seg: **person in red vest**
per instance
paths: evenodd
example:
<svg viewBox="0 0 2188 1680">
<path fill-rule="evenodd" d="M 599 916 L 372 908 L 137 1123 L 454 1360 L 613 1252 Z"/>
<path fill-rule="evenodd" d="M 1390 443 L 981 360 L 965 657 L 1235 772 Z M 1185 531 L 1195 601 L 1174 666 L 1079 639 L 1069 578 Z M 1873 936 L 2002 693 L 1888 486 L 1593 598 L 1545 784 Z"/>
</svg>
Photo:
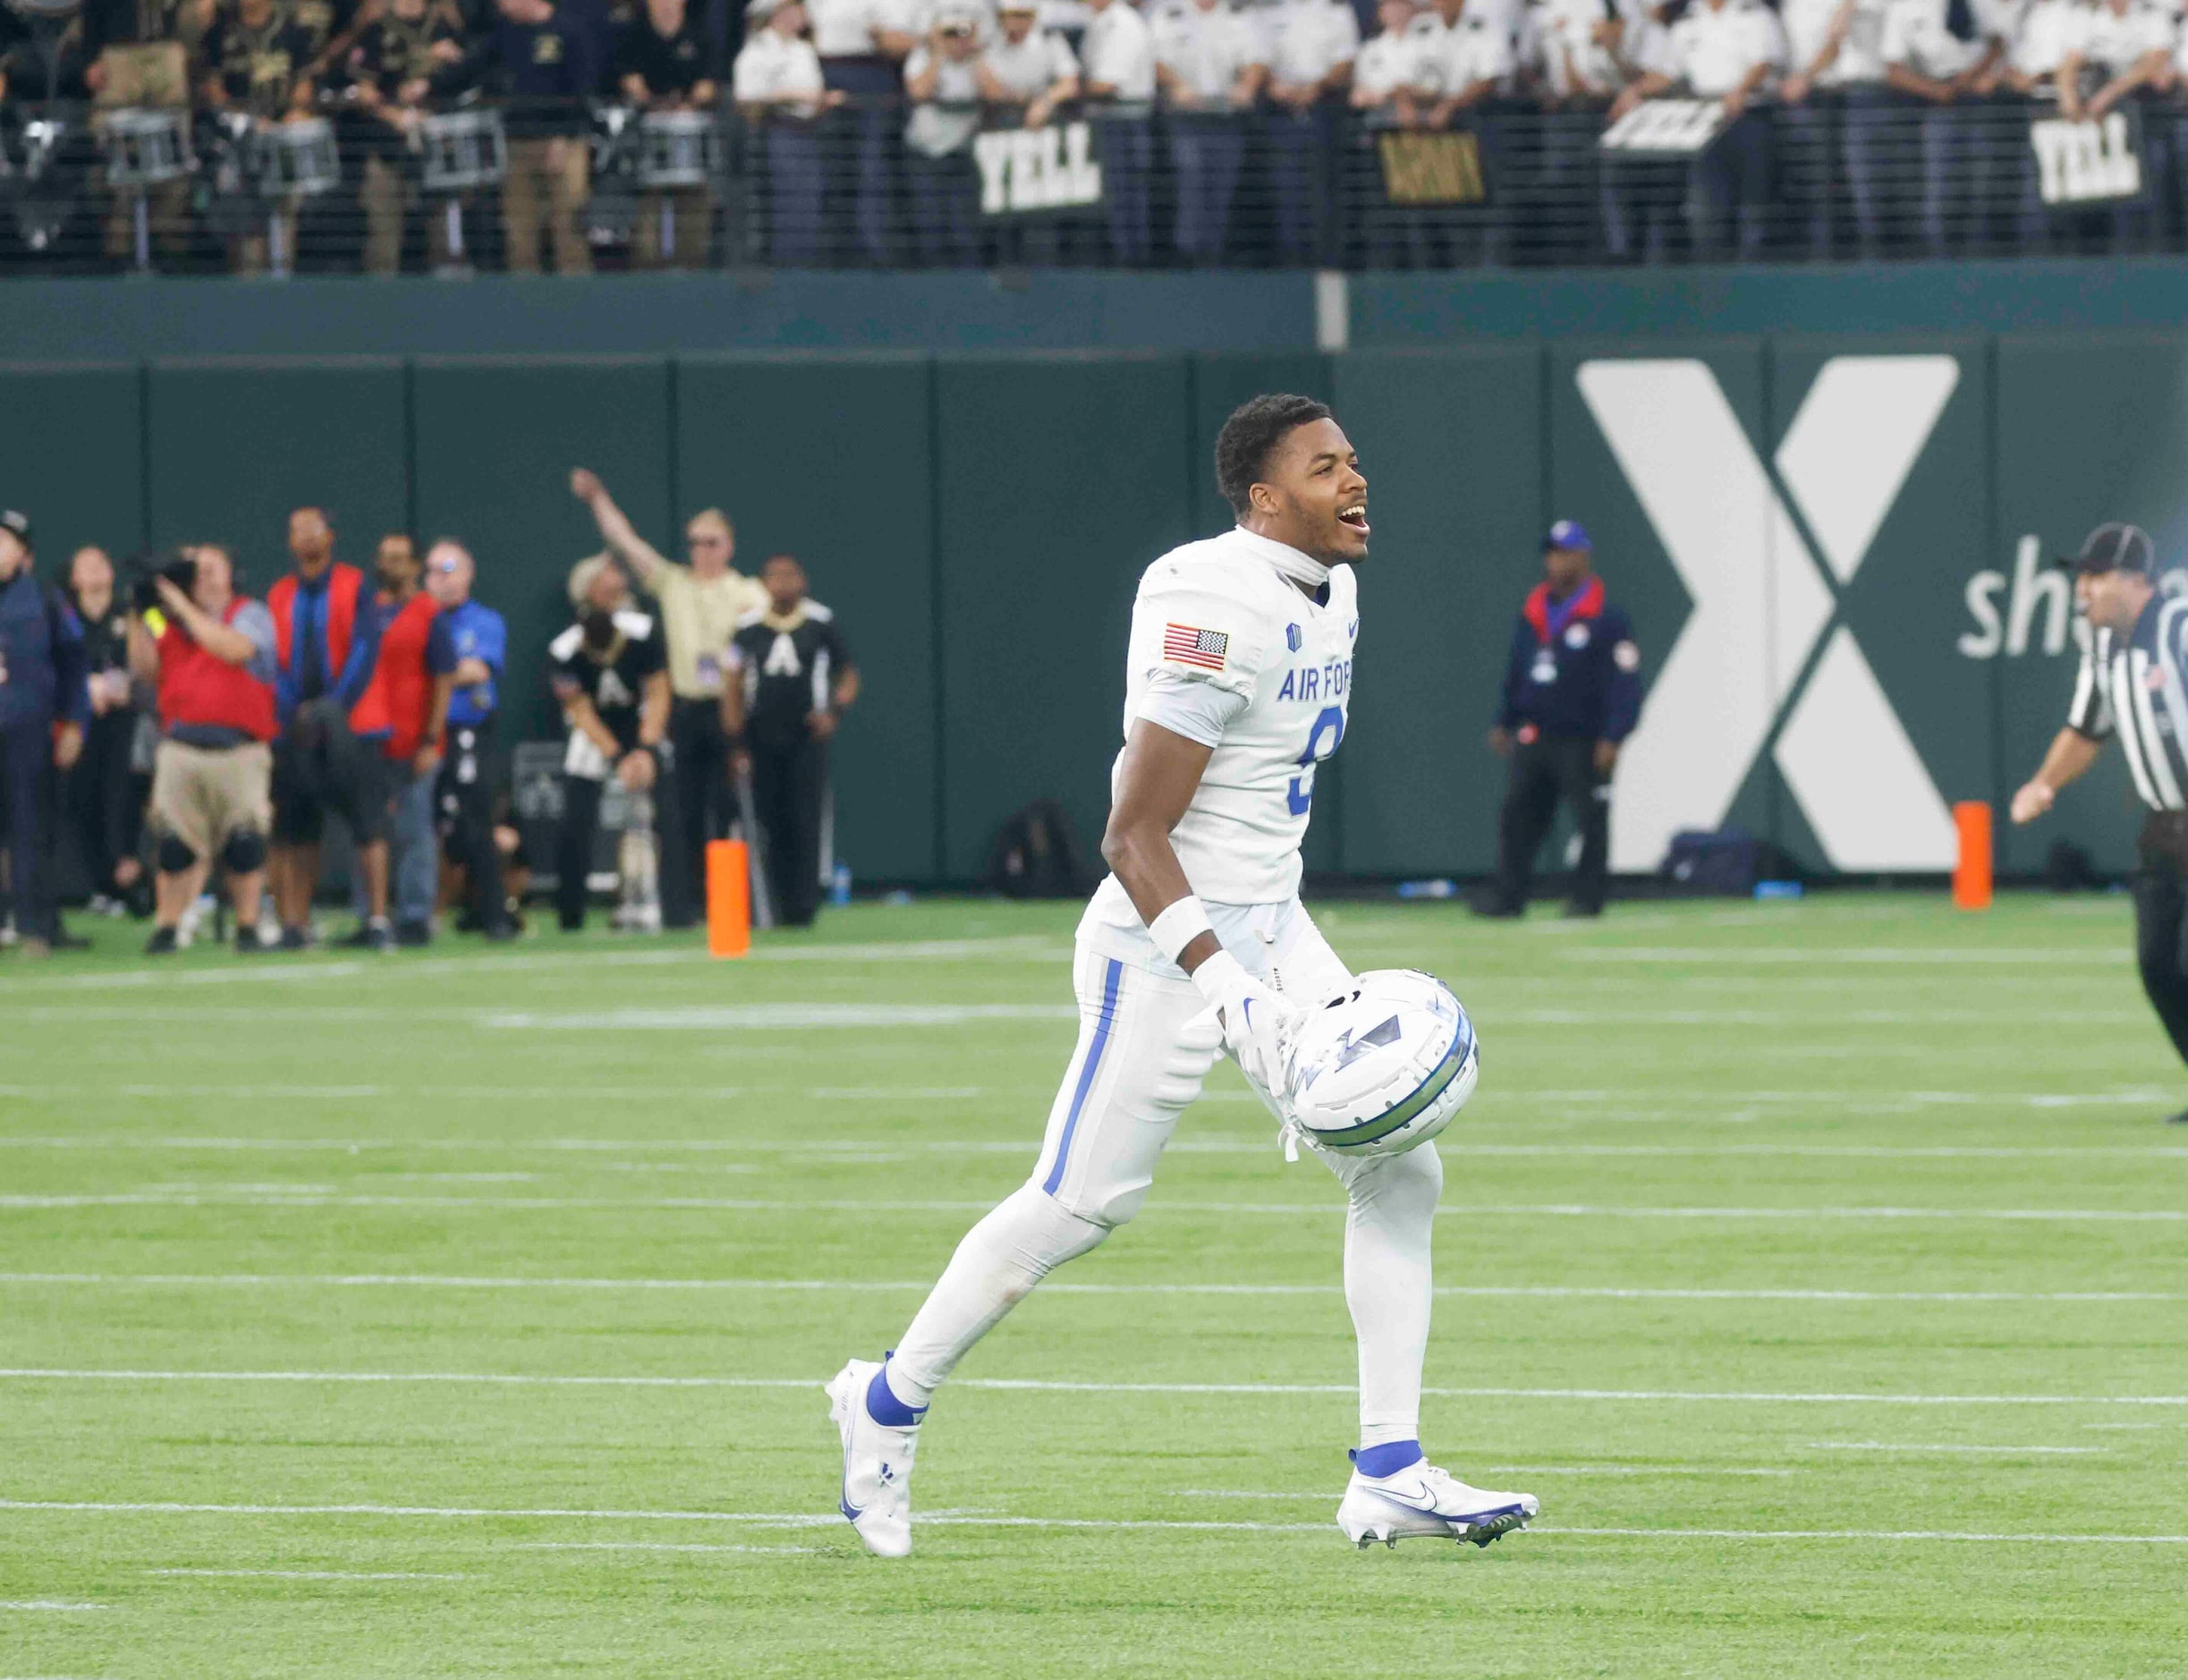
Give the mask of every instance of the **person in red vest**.
<svg viewBox="0 0 2188 1680">
<path fill-rule="evenodd" d="M 131 615 L 126 632 L 131 672 L 140 680 L 156 683 L 161 737 L 157 748 L 151 803 L 157 860 L 155 922 L 147 954 L 173 953 L 182 914 L 200 892 L 216 856 L 224 867 L 235 914 L 238 953 L 258 952 L 259 903 L 266 870 L 273 740 L 277 733 L 275 624 L 265 606 L 234 593 L 233 557 L 217 544 L 183 549 L 182 562 L 156 578 L 162 612 Z"/>
<path fill-rule="evenodd" d="M 302 949 L 310 943 L 310 912 L 318 880 L 320 840 L 327 810 L 343 816 L 360 848 L 385 834 L 386 818 L 377 752 L 359 751 L 349 718 L 365 693 L 375 667 L 379 624 L 360 570 L 335 560 L 333 527 L 322 509 L 306 506 L 293 512 L 287 539 L 297 568 L 270 589 L 267 603 L 276 630 L 276 695 L 281 728 L 273 751 L 272 881 L 284 949 Z"/>
<path fill-rule="evenodd" d="M 438 882 L 438 849 L 433 797 L 458 658 L 450 627 L 441 617 L 438 602 L 421 587 L 423 569 L 419 543 L 406 533 L 389 533 L 377 545 L 374 570 L 380 588 L 370 606 L 377 619 L 377 649 L 373 675 L 350 720 L 358 742 L 378 753 L 381 762 L 377 783 L 387 807 L 391 826 L 360 851 L 360 868 L 352 887 L 360 924 L 342 944 L 373 950 L 429 943 Z M 388 915 L 392 832 L 395 916 L 391 929 Z"/>
</svg>

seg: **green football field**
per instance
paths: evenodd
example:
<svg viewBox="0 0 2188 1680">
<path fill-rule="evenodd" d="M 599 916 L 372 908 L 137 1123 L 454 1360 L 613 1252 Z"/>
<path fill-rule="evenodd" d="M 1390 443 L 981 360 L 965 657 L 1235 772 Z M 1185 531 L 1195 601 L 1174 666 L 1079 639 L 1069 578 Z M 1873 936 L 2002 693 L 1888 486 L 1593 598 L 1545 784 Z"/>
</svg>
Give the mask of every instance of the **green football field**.
<svg viewBox="0 0 2188 1680">
<path fill-rule="evenodd" d="M 2188 1085 L 2136 989 L 2123 898 L 2014 898 L 1978 917 L 1912 894 L 1622 909 L 1603 923 L 1475 924 L 1454 906 L 1329 904 L 1320 918 L 1353 966 L 1429 966 L 1471 1005 L 1485 1043 L 1480 1090 L 1449 1133 L 1425 1440 L 1457 1474 L 1541 1497 L 1539 1525 L 1494 1546 L 1351 1549 L 1331 1523 L 1352 1442 L 1353 1348 L 1338 1283 L 1342 1195 L 1313 1160 L 1285 1166 L 1263 1114 L 1226 1065 L 1182 1127 L 1144 1215 L 1036 1295 L 970 1358 L 933 1409 L 919 1464 L 915 1556 L 871 1560 L 835 1512 L 839 1454 L 820 1386 L 846 1357 L 886 1347 L 969 1223 L 1028 1171 L 1071 1039 L 1070 906 L 859 906 L 729 965 L 682 941 L 535 938 L 514 949 L 246 962 L 208 949 L 148 969 L 120 928 L 95 957 L 0 969 L 0 1676 L 851 1675 L 2181 1674 L 2188 1642 L 2188 1136 L 2162 1124 Z"/>
</svg>

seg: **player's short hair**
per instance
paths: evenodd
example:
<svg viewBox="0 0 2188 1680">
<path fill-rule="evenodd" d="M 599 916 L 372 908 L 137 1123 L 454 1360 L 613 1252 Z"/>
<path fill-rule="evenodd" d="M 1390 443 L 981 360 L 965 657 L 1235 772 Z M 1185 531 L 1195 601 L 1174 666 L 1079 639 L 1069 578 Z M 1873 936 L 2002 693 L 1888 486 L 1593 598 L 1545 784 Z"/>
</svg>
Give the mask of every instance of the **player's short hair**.
<svg viewBox="0 0 2188 1680">
<path fill-rule="evenodd" d="M 1307 396 L 1287 393 L 1258 395 L 1234 410 L 1220 430 L 1214 450 L 1217 489 L 1242 518 L 1250 509 L 1251 485 L 1262 479 L 1270 455 L 1286 435 L 1297 427 L 1332 417 L 1328 405 Z"/>
</svg>

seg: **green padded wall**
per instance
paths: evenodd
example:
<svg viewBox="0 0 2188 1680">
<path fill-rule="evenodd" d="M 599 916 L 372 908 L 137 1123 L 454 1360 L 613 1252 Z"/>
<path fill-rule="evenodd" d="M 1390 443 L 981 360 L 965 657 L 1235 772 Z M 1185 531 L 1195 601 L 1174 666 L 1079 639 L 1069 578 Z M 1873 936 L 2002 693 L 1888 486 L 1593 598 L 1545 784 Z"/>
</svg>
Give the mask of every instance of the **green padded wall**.
<svg viewBox="0 0 2188 1680">
<path fill-rule="evenodd" d="M 1090 853 L 1107 815 L 1108 768 L 1120 745 L 1124 642 L 1137 580 L 1149 563 L 1196 531 L 1184 463 L 1191 451 L 1190 379 L 1183 359 L 1142 357 L 945 360 L 937 365 L 936 459 L 942 585 L 944 874 L 963 880 L 982 874 L 997 826 L 1013 810 L 1042 794 L 1063 801 Z"/>
<path fill-rule="evenodd" d="M 862 673 L 865 694 L 837 736 L 832 757 L 836 802 L 835 853 L 861 878 L 931 879 L 940 874 L 936 710 L 939 684 L 934 628 L 935 576 L 931 363 L 922 356 L 820 359 L 686 358 L 676 364 L 676 486 L 679 519 L 717 503 L 737 522 L 740 569 L 756 573 L 767 554 L 787 550 L 804 561 L 814 597 L 834 607 Z"/>
<path fill-rule="evenodd" d="M 35 522 L 41 570 L 56 581 L 64 581 L 69 556 L 79 547 L 96 543 L 122 561 L 145 544 L 141 370 L 135 364 L 0 364 L 0 505 L 22 508 Z"/>
<path fill-rule="evenodd" d="M 417 524 L 425 539 L 453 534 L 471 546 L 478 560 L 477 594 L 507 617 L 511 648 L 505 699 L 507 740 L 559 734 L 558 714 L 545 683 L 545 644 L 572 618 L 565 584 L 572 565 L 602 547 L 589 513 L 568 494 L 569 470 L 581 463 L 598 471 L 639 531 L 672 556 L 681 549 L 670 511 L 669 368 L 665 359 L 572 357 L 504 361 L 462 358 L 420 360 L 412 372 L 412 457 Z"/>
<path fill-rule="evenodd" d="M 148 498 L 153 541 L 164 546 L 196 539 L 222 541 L 236 548 L 250 594 L 260 595 L 291 564 L 285 543 L 287 514 L 297 505 L 319 504 L 335 522 L 339 557 L 368 568 L 379 535 L 405 529 L 410 511 L 405 369 L 398 360 L 360 360 L 328 362 L 286 361 L 171 361 L 153 363 L 148 376 Z"/>
<path fill-rule="evenodd" d="M 1544 520 L 1539 465 L 1544 408 L 1540 352 L 1515 346 L 1471 352 L 1360 352 L 1336 361 L 1336 404 L 1369 478 L 1372 550 L 1360 580 L 1363 624 L 1340 796 L 1345 868 L 1354 872 L 1403 876 L 1486 870 L 1492 864 L 1503 768 L 1485 745 L 1513 615 L 1537 571 L 1537 547 Z"/>
</svg>

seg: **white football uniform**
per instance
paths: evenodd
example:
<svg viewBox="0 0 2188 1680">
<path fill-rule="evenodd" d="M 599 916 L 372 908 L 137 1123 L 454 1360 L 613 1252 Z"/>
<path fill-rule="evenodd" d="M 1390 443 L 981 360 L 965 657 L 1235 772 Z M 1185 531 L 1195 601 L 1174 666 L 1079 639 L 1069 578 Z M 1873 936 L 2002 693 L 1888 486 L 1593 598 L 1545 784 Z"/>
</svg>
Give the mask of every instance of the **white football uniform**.
<svg viewBox="0 0 2188 1680">
<path fill-rule="evenodd" d="M 1236 530 L 1166 554 L 1142 577 L 1128 644 L 1124 734 L 1144 719 L 1213 749 L 1200 784 L 1170 841 L 1220 940 L 1249 972 L 1285 995 L 1316 1002 L 1344 989 L 1352 978 L 1298 901 L 1301 857 L 1318 766 L 1336 750 L 1344 734 L 1359 621 L 1353 569 L 1331 569 L 1326 604 L 1309 598 L 1270 560 L 1291 552 L 1265 538 Z M 1080 1043 L 1053 1106 L 1047 1140 L 1031 1181 L 1081 1218 L 1120 1224 L 1136 1211 L 1178 1116 L 1196 1099 L 1219 1045 L 1199 990 L 1155 946 L 1121 883 L 1110 876 L 1095 893 L 1079 926 L 1075 984 L 1082 1016 Z"/>
<path fill-rule="evenodd" d="M 1213 748 L 1207 771 L 1171 841 L 1225 949 L 1272 989 L 1312 1005 L 1346 989 L 1352 979 L 1296 897 L 1316 772 L 1344 736 L 1359 624 L 1352 569 L 1331 569 L 1326 601 L 1312 600 L 1278 568 L 1305 557 L 1250 532 L 1236 530 L 1166 554 L 1142 578 L 1129 645 L 1125 734 L 1144 719 Z M 1074 978 L 1081 1022 L 1077 1045 L 1053 1103 L 1040 1154 L 1030 1179 L 969 1232 L 888 1361 L 889 1387 L 903 1404 L 923 1407 L 963 1356 L 1052 1269 L 1090 1250 L 1141 1209 L 1162 1151 L 1214 1063 L 1220 1041 L 1215 1018 L 1192 981 L 1156 948 L 1122 887 L 1112 878 L 1097 891 L 1080 925 Z M 1319 1156 L 1347 1189 L 1344 1278 L 1359 1345 L 1361 1443 L 1364 1447 L 1418 1440 L 1421 1373 L 1434 1298 L 1431 1238 L 1443 1172 L 1433 1141 L 1396 1156 Z"/>
</svg>

